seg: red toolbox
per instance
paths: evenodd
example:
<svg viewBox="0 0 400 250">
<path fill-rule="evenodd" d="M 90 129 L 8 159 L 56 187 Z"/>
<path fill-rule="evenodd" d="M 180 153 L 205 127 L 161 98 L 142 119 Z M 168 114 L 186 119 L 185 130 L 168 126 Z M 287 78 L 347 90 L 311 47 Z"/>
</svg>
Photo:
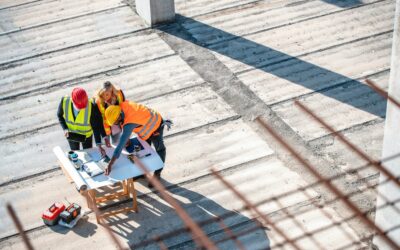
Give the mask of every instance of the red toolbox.
<svg viewBox="0 0 400 250">
<path fill-rule="evenodd" d="M 50 208 L 43 212 L 42 217 L 43 220 L 46 225 L 52 226 L 57 224 L 60 217 L 60 215 L 65 209 L 65 205 L 61 203 L 54 203 Z"/>
</svg>

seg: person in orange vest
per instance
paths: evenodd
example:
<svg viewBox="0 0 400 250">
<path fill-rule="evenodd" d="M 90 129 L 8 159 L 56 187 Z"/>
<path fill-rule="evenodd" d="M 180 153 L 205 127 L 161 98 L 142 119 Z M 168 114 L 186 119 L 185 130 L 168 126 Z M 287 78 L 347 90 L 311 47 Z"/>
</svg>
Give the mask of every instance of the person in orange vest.
<svg viewBox="0 0 400 250">
<path fill-rule="evenodd" d="M 106 153 L 101 144 L 101 137 L 106 135 L 103 127 L 101 114 L 93 100 L 88 100 L 87 92 L 83 89 L 78 87 L 73 89 L 71 96 L 66 96 L 62 98 L 58 108 L 57 114 L 59 122 L 64 132 L 64 134 L 68 141 L 71 150 L 80 150 L 80 143 L 83 149 L 92 148 L 92 135 L 94 134 L 96 144 L 100 152 L 104 156 Z M 74 133 L 78 135 L 82 135 L 83 142 L 78 141 L 71 136 Z"/>
<path fill-rule="evenodd" d="M 105 143 L 107 147 L 111 147 L 110 140 L 115 144 L 118 142 L 121 130 L 118 125 L 114 125 L 110 126 L 106 121 L 105 116 L 105 111 L 109 105 L 119 105 L 126 100 L 123 92 L 121 89 L 117 89 L 110 81 L 106 81 L 103 85 L 103 88 L 98 91 L 96 97 L 96 103 L 99 110 L 102 116 L 104 129 L 107 136 L 105 138 Z"/>
<path fill-rule="evenodd" d="M 168 130 L 173 122 L 168 121 L 164 124 L 162 116 L 158 112 L 138 103 L 127 101 L 125 101 L 118 106 L 114 105 L 108 107 L 105 112 L 106 119 L 109 125 L 119 124 L 123 129 L 121 137 L 105 172 L 106 176 L 110 173 L 114 163 L 119 157 L 123 148 L 127 143 L 133 131 L 139 138 L 147 141 L 150 145 L 154 145 L 156 151 L 163 162 L 165 162 L 166 154 L 166 149 L 163 138 L 164 125 L 168 125 Z M 155 171 L 154 176 L 159 179 L 161 178 L 161 169 Z"/>
</svg>

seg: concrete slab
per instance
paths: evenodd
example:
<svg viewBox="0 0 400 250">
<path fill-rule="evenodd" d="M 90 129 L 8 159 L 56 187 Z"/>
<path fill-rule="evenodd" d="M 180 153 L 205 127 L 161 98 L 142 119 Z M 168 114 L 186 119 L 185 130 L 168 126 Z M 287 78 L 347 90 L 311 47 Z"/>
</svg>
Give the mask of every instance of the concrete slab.
<svg viewBox="0 0 400 250">
<path fill-rule="evenodd" d="M 122 6 L 127 6 L 120 0 L 109 0 L 111 1 L 104 0 L 100 1 L 84 0 L 62 0 L 58 1 L 50 0 L 46 0 L 42 1 L 32 1 L 31 3 L 10 8 L 4 9 L 0 9 L 0 35 L 11 32 L 16 32 L 22 29 L 25 29 L 63 20 L 85 15 L 90 13 L 102 11 Z"/>
<path fill-rule="evenodd" d="M 173 51 L 164 43 L 160 40 L 156 34 L 147 32 L 141 32 L 131 35 L 123 36 L 116 38 L 72 48 L 22 61 L 5 66 L 0 74 L 0 91 L 2 98 L 13 96 L 23 93 L 28 93 L 36 90 L 50 87 L 56 85 L 63 85 L 69 81 L 91 76 L 97 74 L 127 66 L 145 62 L 161 57 L 173 54 Z"/>
<path fill-rule="evenodd" d="M 122 7 L 98 13 L 90 14 L 77 18 L 69 19 L 56 23 L 45 25 L 19 32 L 12 33 L 6 36 L 0 36 L 0 45 L 2 52 L 0 55 L 0 65 L 12 61 L 35 56 L 69 47 L 76 46 L 119 35 L 144 29 L 145 27 L 140 19 L 133 11 L 130 7 Z"/>
<path fill-rule="evenodd" d="M 373 120 L 384 116 L 386 108 L 386 100 L 378 94 L 364 85 L 359 83 L 354 83 L 331 89 L 325 92 L 312 94 L 299 100 L 313 111 L 326 122 L 331 125 L 337 130 L 341 130 Z M 315 140 L 315 139 L 329 134 L 329 131 L 323 128 L 323 126 L 316 122 L 310 117 L 299 109 L 293 102 L 287 102 L 273 107 L 273 110 L 306 141 Z M 387 86 L 388 72 L 377 77 L 370 77 L 386 90 Z"/>
<path fill-rule="evenodd" d="M 295 24 L 302 21 L 343 11 L 343 9 L 335 5 L 325 3 L 322 1 L 315 1 L 285 0 L 283 1 L 259 1 L 252 4 L 246 5 L 242 5 L 195 18 L 195 21 L 188 18 L 183 25 L 200 43 L 208 46 L 225 40 L 235 38 L 234 36 L 242 37 L 249 34 L 266 30 L 271 30 L 275 28 Z M 365 4 L 379 2 L 375 0 L 362 1 Z M 211 26 L 213 30 L 208 29 L 204 24 Z M 302 31 L 306 27 L 311 30 L 314 28 L 303 26 Z M 314 22 L 313 26 L 318 26 L 318 22 Z M 358 11 L 348 10 L 349 13 Z M 279 40 L 274 43 L 281 42 L 285 42 Z M 325 26 L 324 28 L 330 28 Z"/>
<path fill-rule="evenodd" d="M 96 92 L 106 80 L 113 82 L 123 90 L 127 100 L 138 101 L 144 101 L 150 98 L 158 97 L 185 88 L 195 86 L 204 82 L 186 63 L 177 56 L 172 56 L 120 70 L 114 71 L 112 75 L 107 74 L 101 75 L 96 78 L 88 78 L 81 81 L 73 81 L 63 88 L 55 88 L 33 93 L 29 96 L 15 99 L 11 102 L 7 100 L 0 103 L 0 110 L 9 122 L 0 124 L 0 139 L 24 132 L 31 131 L 45 127 L 58 124 L 56 117 L 56 111 L 62 97 L 71 93 L 73 88 L 77 86 L 83 87 L 87 92 L 89 96 L 94 96 Z M 35 115 L 35 119 L 30 118 Z M 163 70 L 158 70 L 163 67 Z"/>
<path fill-rule="evenodd" d="M 166 138 L 167 152 L 167 158 L 165 170 L 163 172 L 163 179 L 172 184 L 184 183 L 188 183 L 203 177 L 209 174 L 209 167 L 213 167 L 218 170 L 222 170 L 230 168 L 240 168 L 242 165 L 252 161 L 259 162 L 265 162 L 268 156 L 272 157 L 272 152 L 266 143 L 262 140 L 241 120 L 238 120 L 221 125 L 212 125 L 199 130 L 190 132 L 170 138 Z M 20 182 L 14 183 L 1 188 L 0 195 L 0 200 L 3 205 L 6 202 L 12 202 L 18 212 L 20 219 L 24 221 L 25 229 L 31 229 L 43 225 L 39 216 L 32 217 L 32 214 L 40 214 L 46 204 L 66 198 L 70 201 L 81 201 L 81 197 L 75 189 L 73 185 L 68 183 L 65 177 L 60 170 Z M 5 218 L 4 222 L 0 227 L 0 238 L 15 233 L 15 230 L 10 221 L 6 213 L 5 208 L 0 206 L 0 216 Z M 140 193 L 148 193 L 150 190 L 146 188 L 147 182 L 141 181 L 136 187 Z M 31 200 L 28 204 L 26 201 L 26 196 Z M 199 156 L 199 148 L 203 152 Z M 31 161 L 31 166 L 35 166 L 35 163 Z M 58 164 L 54 160 L 53 165 Z"/>
<path fill-rule="evenodd" d="M 165 169 L 162 177 L 170 183 L 187 183 L 209 174 L 209 169 L 211 166 L 218 170 L 223 170 L 228 168 L 237 167 L 252 161 L 265 162 L 267 156 L 271 156 L 273 152 L 269 148 L 267 144 L 262 140 L 245 124 L 240 119 L 232 122 L 221 125 L 214 125 L 195 131 L 189 132 L 184 135 L 180 135 L 166 139 L 167 151 L 167 160 Z M 24 181 L 15 183 L 2 188 L 0 192 L 0 200 L 4 203 L 8 201 L 13 203 L 18 213 L 20 218 L 24 223 L 25 229 L 31 229 L 42 225 L 42 222 L 38 216 L 32 217 L 33 213 L 38 214 L 42 211 L 44 205 L 59 200 L 63 200 L 65 196 L 70 202 L 75 201 L 80 202 L 81 198 L 72 185 L 68 183 L 66 178 L 61 171 L 56 171 Z M 0 207 L 0 216 L 5 218 L 4 222 L 0 227 L 0 238 L 15 233 L 14 227 L 6 214 L 5 207 Z M 140 181 L 136 187 L 140 193 L 148 193 L 147 184 L 145 181 Z M 29 197 L 31 202 L 26 203 L 26 197 Z M 58 164 L 54 160 L 51 164 Z M 30 166 L 35 166 L 32 161 Z"/>
<path fill-rule="evenodd" d="M 272 104 L 310 93 L 342 83 L 351 81 L 355 79 L 371 75 L 388 69 L 391 47 L 391 34 L 385 34 L 325 50 L 302 57 L 275 64 L 239 75 L 239 78 L 267 104 Z M 336 96 L 330 96 L 326 93 L 326 97 L 340 98 Z M 363 86 L 361 82 L 357 82 L 358 86 Z"/>
<path fill-rule="evenodd" d="M 211 12 L 215 12 L 219 11 L 223 9 L 229 8 L 241 5 L 245 5 L 249 3 L 257 2 L 259 0 L 222 0 L 218 1 L 208 0 L 175 0 L 175 8 L 177 13 L 181 15 L 188 16 L 196 16 L 205 14 Z M 276 2 L 281 0 L 275 0 L 269 2 Z"/>
<path fill-rule="evenodd" d="M 375 3 L 371 5 L 365 5 L 354 10 L 348 10 L 333 14 L 326 15 L 318 18 L 300 22 L 295 22 L 291 25 L 287 25 L 250 35 L 236 37 L 236 39 L 208 46 L 210 50 L 216 52 L 217 57 L 235 73 L 250 69 L 257 68 L 284 60 L 295 58 L 304 59 L 300 56 L 332 47 L 367 38 L 385 32 L 393 30 L 394 4 L 392 1 L 384 1 Z M 231 33 L 229 29 L 225 29 L 226 33 L 220 34 L 221 37 L 228 37 L 235 33 Z M 190 31 L 195 35 L 198 33 L 202 35 L 201 38 L 205 39 L 201 30 Z M 212 28 L 208 28 L 208 33 L 215 36 L 216 30 Z M 248 25 L 237 25 L 235 27 L 245 27 Z M 310 4 L 322 1 L 311 1 Z M 260 21 L 256 23 L 265 23 Z M 203 30 L 207 30 L 205 26 Z"/>
<path fill-rule="evenodd" d="M 134 213 L 113 217 L 109 219 L 113 229 L 117 235 L 130 243 L 136 243 L 170 231 L 181 227 L 182 223 L 175 213 L 175 211 L 155 194 L 149 194 L 141 199 L 139 207 L 140 211 L 138 214 Z M 282 164 L 274 158 L 265 162 L 256 164 L 250 164 L 234 171 L 229 171 L 223 174 L 231 181 L 234 182 L 239 190 L 247 193 L 250 199 L 257 201 L 288 191 L 294 190 L 305 184 L 298 175 L 284 168 Z M 196 221 L 201 221 L 210 218 L 215 215 L 221 215 L 233 211 L 241 209 L 243 205 L 238 199 L 235 199 L 230 191 L 223 188 L 222 184 L 214 177 L 208 175 L 208 177 L 186 185 L 181 185 L 170 190 L 170 192 Z M 46 247 L 42 243 L 53 245 L 60 240 L 61 236 L 65 240 L 74 237 L 76 241 L 81 241 L 76 235 L 46 234 L 47 229 L 45 229 L 43 234 L 32 237 L 34 245 L 39 248 Z M 234 213 L 234 215 L 224 220 L 225 225 L 232 226 L 249 220 L 249 215 L 244 212 L 240 213 Z M 187 234 L 184 234 L 165 241 L 167 245 L 175 245 L 190 239 Z M 300 195 L 295 199 L 284 201 L 284 206 L 295 205 L 301 201 L 308 200 L 306 197 Z M 202 227 L 208 234 L 220 230 L 219 224 L 213 223 Z M 268 239 L 266 235 L 259 235 L 258 240 L 261 243 Z M 276 205 L 271 204 L 268 209 L 269 213 L 277 210 Z M 81 223 L 82 229 L 88 226 L 93 227 L 92 223 Z M 0 243 L 2 247 L 7 245 L 11 241 L 7 240 Z M 42 237 L 48 237 L 48 241 L 43 242 Z M 11 245 L 17 248 L 17 243 L 12 242 Z M 315 191 L 311 197 L 316 197 Z M 94 222 L 91 217 L 88 222 Z M 268 186 L 268 193 L 264 192 Z M 103 241 L 108 240 L 105 236 Z M 63 247 L 70 247 L 70 245 L 66 245 Z"/>
<path fill-rule="evenodd" d="M 311 141 L 310 144 L 318 154 L 329 160 L 337 166 L 350 173 L 356 169 L 365 165 L 367 163 L 358 157 L 341 142 L 336 137 L 330 136 L 327 136 Z M 342 132 L 347 138 L 374 159 L 380 159 L 382 154 L 382 147 L 384 128 L 384 124 L 383 119 L 379 121 L 375 121 L 370 124 L 364 124 L 361 126 L 356 126 Z M 359 171 L 360 177 L 356 177 L 356 181 L 362 179 L 368 180 L 373 177 L 372 183 L 376 184 L 379 171 L 374 167 L 370 166 L 366 167 Z M 356 176 L 356 174 L 352 175 Z"/>
<path fill-rule="evenodd" d="M 347 223 L 332 209 L 327 207 L 319 208 L 315 207 L 307 212 L 299 214 L 293 213 L 294 218 L 289 218 L 278 221 L 276 221 L 276 225 L 291 239 L 300 238 L 296 242 L 300 247 L 302 249 L 319 249 L 322 245 L 324 249 L 351 249 L 359 249 L 366 246 L 364 244 L 360 245 L 353 245 L 353 241 L 358 243 L 359 240 L 357 236 Z M 269 234 L 271 239 L 271 249 L 293 249 L 277 232 L 272 230 Z M 304 237 L 306 232 L 314 233 L 311 237 Z M 285 244 L 282 246 L 278 247 L 278 244 Z M 339 225 L 335 224 L 341 222 Z"/>
<path fill-rule="evenodd" d="M 56 159 L 52 152 L 52 148 L 57 145 L 61 145 L 63 148 L 68 149 L 67 143 L 62 134 L 61 128 L 58 124 L 49 127 L 28 133 L 2 140 L 0 147 L 1 156 L 3 159 L 1 167 L 3 174 L 0 180 L 4 182 L 24 176 L 42 172 L 44 170 L 53 168 L 56 163 Z M 189 90 L 185 90 L 149 100 L 145 104 L 157 110 L 166 118 L 171 118 L 174 122 L 174 127 L 170 132 L 166 131 L 166 135 L 174 134 L 232 117 L 236 115 L 208 86 L 200 86 Z M 55 110 L 54 108 L 54 116 L 46 116 L 42 118 L 50 120 L 56 119 Z M 14 166 L 12 169 L 8 166 Z"/>
<path fill-rule="evenodd" d="M 20 5 L 27 4 L 31 2 L 39 1 L 37 0 L 4 0 L 2 1 L 1 1 L 0 5 L 0 9 L 9 8 Z"/>
</svg>

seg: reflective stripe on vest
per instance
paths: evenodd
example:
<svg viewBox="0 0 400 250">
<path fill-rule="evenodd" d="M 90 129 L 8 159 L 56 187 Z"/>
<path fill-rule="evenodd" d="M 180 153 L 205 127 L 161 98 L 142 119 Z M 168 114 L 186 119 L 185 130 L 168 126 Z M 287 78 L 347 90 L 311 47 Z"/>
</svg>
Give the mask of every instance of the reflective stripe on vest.
<svg viewBox="0 0 400 250">
<path fill-rule="evenodd" d="M 125 124 L 131 123 L 141 125 L 133 129 L 133 133 L 134 132 L 143 140 L 147 140 L 158 128 L 161 123 L 162 119 L 161 115 L 156 111 L 152 110 L 141 104 L 139 104 L 132 102 L 126 101 L 121 104 L 121 109 L 124 115 L 123 127 Z"/>
<path fill-rule="evenodd" d="M 156 125 L 159 118 L 159 115 L 155 112 L 149 109 L 149 111 L 151 115 L 151 117 L 145 125 L 141 126 L 141 130 L 138 132 L 137 132 L 140 137 L 142 138 L 146 138 L 149 134 L 152 130 L 153 131 Z"/>
<path fill-rule="evenodd" d="M 79 111 L 76 117 L 75 121 L 74 122 L 71 99 L 70 97 L 64 97 L 63 101 L 63 105 L 64 117 L 66 123 L 69 131 L 72 132 L 85 135 L 86 137 L 90 137 L 93 133 L 92 128 L 90 124 L 91 110 L 92 109 L 91 100 L 89 100 L 87 107 L 84 109 Z"/>
</svg>

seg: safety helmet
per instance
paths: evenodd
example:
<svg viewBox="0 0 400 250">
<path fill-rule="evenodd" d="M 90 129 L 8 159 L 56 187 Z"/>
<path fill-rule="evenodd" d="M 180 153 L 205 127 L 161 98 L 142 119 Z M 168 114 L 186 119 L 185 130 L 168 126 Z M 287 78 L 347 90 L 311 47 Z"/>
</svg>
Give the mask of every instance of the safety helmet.
<svg viewBox="0 0 400 250">
<path fill-rule="evenodd" d="M 107 123 L 111 126 L 115 123 L 120 115 L 121 111 L 121 110 L 120 106 L 116 105 L 111 105 L 106 109 L 105 114 L 105 116 Z"/>
<path fill-rule="evenodd" d="M 82 109 L 86 108 L 86 107 L 88 103 L 88 97 L 86 91 L 82 88 L 76 87 L 78 88 L 74 88 L 71 95 L 72 96 L 72 100 L 77 109 Z"/>
</svg>

